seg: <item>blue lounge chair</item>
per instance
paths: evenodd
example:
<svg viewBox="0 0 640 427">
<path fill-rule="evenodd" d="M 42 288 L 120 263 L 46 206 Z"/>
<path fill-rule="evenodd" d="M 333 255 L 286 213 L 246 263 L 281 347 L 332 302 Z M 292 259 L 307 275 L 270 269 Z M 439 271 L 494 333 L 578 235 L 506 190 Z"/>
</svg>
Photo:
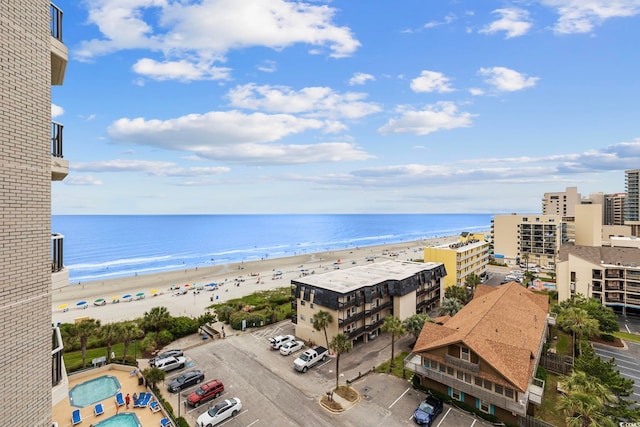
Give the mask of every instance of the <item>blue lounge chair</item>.
<svg viewBox="0 0 640 427">
<path fill-rule="evenodd" d="M 151 410 L 153 413 L 157 412 L 161 410 L 161 406 L 160 405 L 157 401 L 152 401 L 149 406 Z"/>
<path fill-rule="evenodd" d="M 98 416 L 104 414 L 104 409 L 102 403 L 99 403 L 95 405 L 94 410 L 95 415 Z"/>
<path fill-rule="evenodd" d="M 116 403 L 117 406 L 121 406 L 125 405 L 125 402 L 123 396 L 121 392 L 118 392 L 115 397 Z"/>
<path fill-rule="evenodd" d="M 142 392 L 139 397 L 137 403 L 134 404 L 134 407 L 144 408 L 144 407 L 148 406 L 149 403 L 152 397 L 152 393 L 148 393 Z"/>
<path fill-rule="evenodd" d="M 170 427 L 172 425 L 170 420 L 168 418 L 164 418 L 160 420 L 160 426 L 163 427 Z"/>
<path fill-rule="evenodd" d="M 72 425 L 74 425 L 78 424 L 82 422 L 82 417 L 79 409 L 75 409 L 72 413 Z"/>
</svg>

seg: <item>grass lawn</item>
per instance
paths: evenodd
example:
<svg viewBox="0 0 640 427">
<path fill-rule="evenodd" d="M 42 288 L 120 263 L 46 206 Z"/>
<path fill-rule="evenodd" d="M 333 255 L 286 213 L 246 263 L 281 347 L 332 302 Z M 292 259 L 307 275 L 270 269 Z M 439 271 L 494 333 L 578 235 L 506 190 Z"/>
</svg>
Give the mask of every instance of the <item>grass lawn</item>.
<svg viewBox="0 0 640 427">
<path fill-rule="evenodd" d="M 404 366 L 403 362 L 405 358 L 409 355 L 410 352 L 404 351 L 399 354 L 395 354 L 393 367 L 390 373 L 400 378 L 404 378 Z M 376 367 L 374 371 L 380 373 L 389 373 L 389 361 L 387 361 Z M 410 372 L 407 374 L 412 375 L 412 373 Z"/>
<path fill-rule="evenodd" d="M 82 368 L 82 350 L 76 351 L 64 352 L 63 357 L 67 371 L 68 373 Z M 87 367 L 91 367 L 92 359 L 107 356 L 107 350 L 105 346 L 100 348 L 87 349 L 86 354 L 86 363 Z M 115 359 L 117 362 L 121 362 L 124 348 L 124 344 L 122 343 L 112 345 L 112 350 L 115 354 Z M 128 351 L 127 358 L 131 362 L 133 361 L 134 351 L 134 344 L 130 344 Z M 136 352 L 139 358 L 142 355 L 139 347 Z"/>
<path fill-rule="evenodd" d="M 621 339 L 630 341 L 635 342 L 640 342 L 640 335 L 625 333 L 627 332 L 622 332 L 618 331 L 613 333 L 614 336 Z"/>
<path fill-rule="evenodd" d="M 555 340 L 555 345 L 556 353 L 560 355 L 564 355 L 571 356 L 573 351 L 572 348 L 572 335 L 566 333 L 562 331 L 556 327 L 552 327 L 550 333 L 551 336 L 556 337 L 557 335 L 557 340 Z"/>
<path fill-rule="evenodd" d="M 540 407 L 536 407 L 535 417 L 541 417 L 541 419 L 558 427 L 565 427 L 566 423 L 563 414 L 556 409 L 557 402 L 561 395 L 556 389 L 558 380 L 560 376 L 549 372 L 547 376 L 542 404 Z"/>
</svg>

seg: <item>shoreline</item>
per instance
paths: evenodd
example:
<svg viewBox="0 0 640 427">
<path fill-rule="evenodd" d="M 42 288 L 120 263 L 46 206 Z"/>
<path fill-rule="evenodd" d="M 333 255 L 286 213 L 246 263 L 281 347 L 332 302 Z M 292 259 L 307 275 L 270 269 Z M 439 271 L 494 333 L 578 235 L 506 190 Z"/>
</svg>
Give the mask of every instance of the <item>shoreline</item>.
<svg viewBox="0 0 640 427">
<path fill-rule="evenodd" d="M 458 242 L 459 234 L 411 241 L 295 255 L 291 256 L 184 269 L 157 273 L 144 274 L 73 284 L 52 291 L 52 322 L 73 323 L 76 319 L 88 317 L 107 322 L 136 319 L 155 306 L 165 306 L 173 316 L 197 316 L 203 314 L 209 305 L 220 303 L 258 291 L 289 286 L 292 279 L 300 277 L 303 269 L 312 274 L 319 274 L 334 269 L 334 262 L 342 269 L 365 265 L 368 257 L 373 257 L 374 261 L 395 259 L 404 261 L 423 258 L 421 248 Z M 190 291 L 183 295 L 176 295 L 175 285 L 183 288 L 186 283 L 204 285 L 213 282 L 218 284 L 217 291 Z M 143 299 L 111 303 L 113 296 L 134 295 L 140 292 L 146 293 Z M 96 306 L 92 303 L 99 298 L 104 298 L 108 303 L 103 306 Z M 86 301 L 85 309 L 76 305 L 81 301 Z M 68 311 L 59 308 L 61 304 L 68 304 Z M 153 297 L 150 290 L 156 290 L 157 294 Z M 274 275 L 277 270 L 282 274 Z"/>
</svg>

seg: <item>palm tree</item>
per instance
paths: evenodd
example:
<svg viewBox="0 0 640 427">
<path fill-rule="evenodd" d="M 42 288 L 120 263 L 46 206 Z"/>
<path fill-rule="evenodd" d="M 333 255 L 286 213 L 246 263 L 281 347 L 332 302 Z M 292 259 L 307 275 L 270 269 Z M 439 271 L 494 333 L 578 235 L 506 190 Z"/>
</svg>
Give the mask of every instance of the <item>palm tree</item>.
<svg viewBox="0 0 640 427">
<path fill-rule="evenodd" d="M 458 299 L 454 298 L 449 298 L 445 297 L 441 305 L 440 310 L 440 315 L 445 315 L 452 316 L 462 309 L 463 305 Z"/>
<path fill-rule="evenodd" d="M 125 322 L 122 326 L 122 337 L 124 342 L 123 357 L 123 363 L 125 359 L 126 361 L 126 356 L 128 352 L 129 346 L 132 341 L 139 338 L 143 335 L 143 332 L 138 326 L 135 322 Z"/>
<path fill-rule="evenodd" d="M 583 392 L 571 392 L 561 397 L 557 404 L 557 408 L 565 414 L 565 421 L 568 427 L 613 427 L 616 425 L 613 420 L 603 414 L 603 410 L 604 406 L 602 401 L 596 396 Z"/>
<path fill-rule="evenodd" d="M 82 353 L 82 368 L 86 367 L 86 356 L 87 344 L 89 337 L 97 333 L 100 329 L 100 321 L 95 319 L 85 319 L 80 322 L 76 325 L 75 332 L 80 341 Z"/>
<path fill-rule="evenodd" d="M 349 352 L 352 349 L 353 345 L 350 339 L 344 334 L 341 333 L 334 336 L 333 337 L 329 345 L 330 349 L 335 352 L 336 356 L 336 391 L 339 386 L 339 366 L 340 354 Z"/>
<path fill-rule="evenodd" d="M 579 357 L 581 351 L 582 336 L 591 337 L 599 334 L 599 324 L 598 320 L 591 317 L 587 311 L 581 308 L 571 307 L 562 312 L 558 318 L 558 324 L 560 328 L 566 331 L 571 331 L 574 335 L 574 351 L 577 345 Z"/>
<path fill-rule="evenodd" d="M 171 322 L 171 315 L 166 307 L 153 307 L 149 312 L 145 312 L 142 322 L 142 325 L 145 331 L 151 331 L 158 332 L 169 327 Z"/>
<path fill-rule="evenodd" d="M 478 275 L 474 274 L 471 274 L 465 277 L 465 286 L 468 296 L 467 301 L 470 301 L 472 299 L 475 292 L 476 287 L 481 283 L 481 279 Z"/>
<path fill-rule="evenodd" d="M 112 345 L 122 339 L 122 326 L 118 323 L 110 323 L 103 325 L 100 331 L 107 348 L 107 363 L 111 363 Z"/>
<path fill-rule="evenodd" d="M 330 325 L 329 324 L 333 323 L 333 316 L 328 312 L 323 310 L 319 310 L 316 314 L 313 315 L 311 320 L 313 328 L 318 331 L 324 331 L 327 348 L 329 348 L 329 342 L 326 328 Z"/>
<path fill-rule="evenodd" d="M 574 370 L 571 375 L 562 379 L 560 383 L 563 391 L 570 393 L 576 392 L 581 393 L 585 393 L 598 398 L 604 403 L 612 402 L 614 401 L 614 397 L 610 390 L 606 386 L 602 384 L 598 378 L 588 375 L 584 372 L 579 370 Z"/>
<path fill-rule="evenodd" d="M 395 354 L 395 340 L 396 336 L 401 336 L 407 332 L 403 325 L 401 320 L 394 316 L 389 316 L 385 318 L 381 328 L 383 332 L 390 332 L 392 336 L 391 353 L 391 358 L 389 366 L 389 372 L 391 372 L 393 367 L 394 360 Z"/>
<path fill-rule="evenodd" d="M 154 367 L 144 369 L 142 373 L 146 381 L 150 383 L 153 390 L 157 390 L 156 388 L 156 384 L 164 380 L 166 375 L 165 371 Z"/>
<path fill-rule="evenodd" d="M 405 319 L 402 323 L 404 327 L 414 338 L 414 342 L 417 340 L 426 322 L 434 322 L 427 314 L 422 313 L 418 313 Z"/>
</svg>

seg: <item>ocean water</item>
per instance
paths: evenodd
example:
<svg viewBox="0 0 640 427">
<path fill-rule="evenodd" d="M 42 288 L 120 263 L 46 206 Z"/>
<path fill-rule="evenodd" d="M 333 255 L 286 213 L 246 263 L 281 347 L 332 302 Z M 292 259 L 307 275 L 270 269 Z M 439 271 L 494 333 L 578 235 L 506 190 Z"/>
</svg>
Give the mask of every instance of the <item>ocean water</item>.
<svg viewBox="0 0 640 427">
<path fill-rule="evenodd" d="M 493 214 L 319 214 L 312 215 L 53 215 L 52 220 L 52 232 L 64 234 L 64 264 L 68 268 L 71 284 L 76 283 L 205 266 L 326 251 L 418 240 L 433 237 L 455 235 L 465 231 L 488 231 Z"/>
</svg>

